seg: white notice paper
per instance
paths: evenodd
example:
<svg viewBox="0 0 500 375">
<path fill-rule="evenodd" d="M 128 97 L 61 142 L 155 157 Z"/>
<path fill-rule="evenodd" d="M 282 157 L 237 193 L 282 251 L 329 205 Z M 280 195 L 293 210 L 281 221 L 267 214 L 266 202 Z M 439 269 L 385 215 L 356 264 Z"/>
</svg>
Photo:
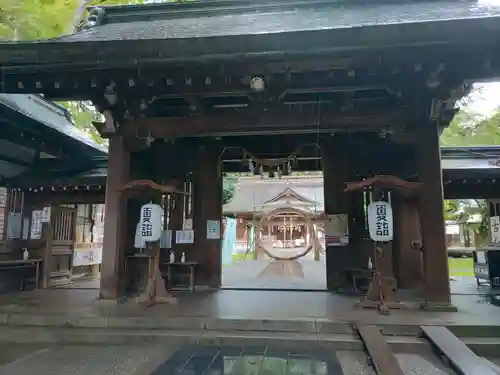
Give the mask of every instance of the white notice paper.
<svg viewBox="0 0 500 375">
<path fill-rule="evenodd" d="M 220 220 L 207 220 L 207 230 L 206 239 L 220 239 L 221 235 L 220 230 Z"/>
<path fill-rule="evenodd" d="M 177 230 L 175 234 L 176 234 L 176 239 L 175 237 L 176 244 L 190 244 L 194 243 L 194 230 Z"/>
<path fill-rule="evenodd" d="M 493 216 L 495 217 L 490 217 L 490 221 L 491 239 L 492 243 L 500 243 L 500 217 L 498 216 Z"/>
</svg>

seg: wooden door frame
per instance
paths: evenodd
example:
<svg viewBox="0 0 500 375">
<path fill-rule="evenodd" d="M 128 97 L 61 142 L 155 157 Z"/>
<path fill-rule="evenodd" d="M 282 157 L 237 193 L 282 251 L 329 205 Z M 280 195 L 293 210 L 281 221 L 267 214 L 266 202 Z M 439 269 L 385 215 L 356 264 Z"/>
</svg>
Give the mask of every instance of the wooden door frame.
<svg viewBox="0 0 500 375">
<path fill-rule="evenodd" d="M 58 215 L 63 212 L 70 212 L 75 215 L 71 229 L 71 237 L 73 240 L 67 245 L 72 247 L 74 254 L 74 246 L 76 241 L 77 209 L 76 207 L 70 207 L 56 206 L 50 205 L 50 219 L 43 229 L 43 233 L 45 244 L 43 270 L 43 279 L 42 284 L 43 288 L 48 288 L 51 286 L 52 274 L 52 270 L 53 250 L 55 223 Z M 71 278 L 72 271 L 73 253 L 70 258 L 69 273 L 69 277 Z"/>
</svg>

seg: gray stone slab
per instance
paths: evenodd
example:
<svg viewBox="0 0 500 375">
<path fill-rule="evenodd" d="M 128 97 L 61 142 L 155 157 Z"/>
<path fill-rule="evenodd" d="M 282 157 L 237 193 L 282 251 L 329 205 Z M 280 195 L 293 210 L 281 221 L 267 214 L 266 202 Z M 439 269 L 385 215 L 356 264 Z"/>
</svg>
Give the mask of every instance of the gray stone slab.
<svg viewBox="0 0 500 375">
<path fill-rule="evenodd" d="M 144 329 L 205 329 L 206 325 L 206 319 L 193 317 L 108 317 L 105 321 L 105 327 L 110 328 Z"/>
<path fill-rule="evenodd" d="M 240 346 L 256 345 L 263 346 L 292 347 L 304 348 L 317 347 L 325 345 L 318 340 L 317 334 L 309 334 L 289 332 L 271 332 L 259 331 L 255 332 L 249 331 L 205 331 L 199 339 L 199 343 L 205 345 L 217 345 Z"/>
<path fill-rule="evenodd" d="M 446 366 L 434 356 L 425 356 L 414 354 L 405 354 L 401 353 L 395 355 L 401 367 L 406 375 L 456 375 L 456 373 L 450 368 Z"/>
<path fill-rule="evenodd" d="M 30 343 L 34 344 L 38 343 L 57 344 L 83 344 L 96 345 L 100 344 L 115 345 L 122 345 L 131 344 L 138 345 L 144 343 L 176 344 L 179 345 L 187 343 L 196 343 L 201 335 L 203 331 L 174 330 L 170 331 L 147 330 L 103 329 L 48 328 L 42 327 L 22 327 L 16 328 L 4 327 L 0 329 L 0 343 Z"/>
<path fill-rule="evenodd" d="M 64 374 L 79 375 L 136 375 L 152 360 L 157 361 L 158 357 L 168 358 L 172 349 L 157 345 L 155 346 L 91 346 L 59 347 L 50 349 L 34 357 L 29 357 L 0 367 L 0 375 L 15 375 L 60 375 Z"/>
<path fill-rule="evenodd" d="M 0 345 L 0 367 L 16 361 L 42 354 L 44 352 L 51 349 L 47 345 L 41 344 L 11 344 L 4 345 Z"/>
<path fill-rule="evenodd" d="M 363 351 L 350 351 L 340 350 L 335 353 L 341 365 L 343 371 L 343 375 L 376 375 L 376 373 L 372 366 L 368 362 L 367 357 Z"/>
<path fill-rule="evenodd" d="M 320 333 L 318 336 L 319 339 L 324 345 L 337 350 L 363 350 L 363 345 L 361 341 L 357 335 L 351 334 L 336 334 Z"/>
<path fill-rule="evenodd" d="M 350 334 L 355 333 L 351 323 L 347 323 L 333 322 L 328 320 L 322 319 L 316 319 L 316 329 L 318 333 L 341 334 Z"/>
<path fill-rule="evenodd" d="M 304 320 L 280 320 L 258 319 L 254 319 L 250 320 L 246 319 L 207 319 L 206 329 L 211 330 L 230 330 L 253 331 L 268 331 L 291 332 L 316 333 L 316 325 L 314 319 Z"/>
</svg>

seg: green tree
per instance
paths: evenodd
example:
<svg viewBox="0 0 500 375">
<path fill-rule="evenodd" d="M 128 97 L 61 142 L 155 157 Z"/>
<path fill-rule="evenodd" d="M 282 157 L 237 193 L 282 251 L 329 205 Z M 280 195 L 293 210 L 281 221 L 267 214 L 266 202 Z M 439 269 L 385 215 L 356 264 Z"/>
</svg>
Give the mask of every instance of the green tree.
<svg viewBox="0 0 500 375">
<path fill-rule="evenodd" d="M 440 139 L 442 146 L 491 145 L 500 145 L 500 108 L 490 116 L 485 118 L 485 117 L 466 109 L 462 109 L 455 117 L 448 127 L 443 132 Z"/>
<path fill-rule="evenodd" d="M 223 182 L 223 204 L 226 204 L 230 202 L 234 196 L 235 189 L 235 185 L 237 181 L 237 177 L 230 175 L 224 175 Z"/>
<path fill-rule="evenodd" d="M 0 0 L 0 39 L 15 40 L 33 40 L 57 37 L 72 32 L 75 28 L 86 16 L 86 7 L 95 5 L 103 6 L 114 5 L 141 4 L 144 0 L 31 0 Z M 94 140 L 100 143 L 105 143 L 91 123 L 98 114 L 92 106 L 81 102 L 61 102 L 70 112 L 76 126 L 84 131 Z"/>
</svg>

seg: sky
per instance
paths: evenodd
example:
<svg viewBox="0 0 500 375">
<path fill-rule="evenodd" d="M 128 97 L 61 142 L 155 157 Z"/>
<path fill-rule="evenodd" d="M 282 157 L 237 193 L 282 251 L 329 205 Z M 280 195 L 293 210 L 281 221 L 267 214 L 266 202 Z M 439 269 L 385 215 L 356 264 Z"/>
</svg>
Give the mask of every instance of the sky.
<svg viewBox="0 0 500 375">
<path fill-rule="evenodd" d="M 494 111 L 496 109 L 500 107 L 500 82 L 493 82 L 491 83 L 477 84 L 474 86 L 482 88 L 479 95 L 474 95 L 472 100 L 468 107 L 473 111 L 485 116 L 491 115 Z"/>
</svg>

